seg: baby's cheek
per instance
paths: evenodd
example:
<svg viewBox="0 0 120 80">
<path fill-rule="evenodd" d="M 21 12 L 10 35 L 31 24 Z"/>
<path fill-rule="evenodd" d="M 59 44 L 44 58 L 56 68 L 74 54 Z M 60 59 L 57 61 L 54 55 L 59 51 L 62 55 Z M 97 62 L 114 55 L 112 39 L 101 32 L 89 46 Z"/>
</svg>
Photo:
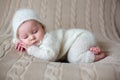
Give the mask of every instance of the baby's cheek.
<svg viewBox="0 0 120 80">
<path fill-rule="evenodd" d="M 29 41 L 25 40 L 23 40 L 23 43 L 27 45 L 30 44 Z"/>
<path fill-rule="evenodd" d="M 32 45 L 32 43 L 30 42 L 25 43 L 28 45 Z"/>
<path fill-rule="evenodd" d="M 39 38 L 39 39 L 43 39 L 44 35 L 42 33 Z"/>
</svg>

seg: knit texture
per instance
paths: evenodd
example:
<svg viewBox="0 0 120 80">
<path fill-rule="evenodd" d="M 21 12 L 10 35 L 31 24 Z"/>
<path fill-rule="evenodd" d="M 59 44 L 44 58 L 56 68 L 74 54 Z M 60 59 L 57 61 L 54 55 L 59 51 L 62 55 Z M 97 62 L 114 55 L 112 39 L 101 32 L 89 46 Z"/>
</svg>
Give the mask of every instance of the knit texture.
<svg viewBox="0 0 120 80">
<path fill-rule="evenodd" d="M 119 80 L 120 78 L 120 25 L 120 0 L 0 0 L 0 80 Z M 12 37 L 13 33 L 11 24 L 13 15 L 17 10 L 21 9 L 22 8 L 28 8 L 32 9 L 37 13 L 39 17 L 41 16 L 43 20 L 44 20 L 47 27 L 45 28 L 49 31 L 54 30 L 61 28 L 67 28 L 65 29 L 75 28 L 82 28 L 92 31 L 95 36 L 98 42 L 98 45 L 103 49 L 101 50 L 108 54 L 108 56 L 104 59 L 100 61 L 94 63 L 80 64 L 74 64 L 55 62 L 47 62 L 36 58 L 32 56 L 29 56 L 25 53 L 20 53 L 15 50 L 13 44 L 11 42 L 13 38 Z"/>
</svg>

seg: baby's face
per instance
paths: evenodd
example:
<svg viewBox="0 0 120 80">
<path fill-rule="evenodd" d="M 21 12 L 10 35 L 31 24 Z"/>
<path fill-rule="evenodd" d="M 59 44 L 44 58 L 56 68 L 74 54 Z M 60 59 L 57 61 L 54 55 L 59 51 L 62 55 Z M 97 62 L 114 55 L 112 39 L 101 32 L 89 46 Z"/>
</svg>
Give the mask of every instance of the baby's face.
<svg viewBox="0 0 120 80">
<path fill-rule="evenodd" d="M 40 42 L 39 41 L 43 39 L 45 32 L 45 31 L 40 23 L 37 22 L 33 20 L 28 21 L 25 22 L 19 27 L 18 32 L 18 37 L 21 41 L 27 45 L 30 45 L 28 46 L 32 45 L 36 45 Z"/>
</svg>

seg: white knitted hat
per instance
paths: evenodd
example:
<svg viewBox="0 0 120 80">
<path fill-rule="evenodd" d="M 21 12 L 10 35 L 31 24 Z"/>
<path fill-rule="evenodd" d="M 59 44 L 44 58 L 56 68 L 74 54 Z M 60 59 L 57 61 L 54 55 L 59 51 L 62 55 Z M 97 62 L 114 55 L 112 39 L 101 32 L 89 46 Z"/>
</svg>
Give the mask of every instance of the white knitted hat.
<svg viewBox="0 0 120 80">
<path fill-rule="evenodd" d="M 39 22 L 43 25 L 43 22 L 37 15 L 33 10 L 29 9 L 19 9 L 21 10 L 17 10 L 13 17 L 12 23 L 13 31 L 13 43 L 15 43 L 19 40 L 17 36 L 17 30 L 22 23 L 28 20 L 35 20 Z"/>
</svg>

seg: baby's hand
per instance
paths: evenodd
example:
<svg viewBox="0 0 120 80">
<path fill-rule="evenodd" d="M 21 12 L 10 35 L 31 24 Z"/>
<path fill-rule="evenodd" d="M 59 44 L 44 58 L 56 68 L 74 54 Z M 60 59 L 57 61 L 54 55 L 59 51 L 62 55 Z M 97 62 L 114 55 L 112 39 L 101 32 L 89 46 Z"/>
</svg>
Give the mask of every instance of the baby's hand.
<svg viewBox="0 0 120 80">
<path fill-rule="evenodd" d="M 101 51 L 102 50 L 98 47 L 91 47 L 90 50 L 92 52 L 95 54 L 99 54 Z"/>
<path fill-rule="evenodd" d="M 20 41 L 15 44 L 15 48 L 16 50 L 21 52 L 26 51 L 26 49 L 23 42 Z"/>
</svg>

